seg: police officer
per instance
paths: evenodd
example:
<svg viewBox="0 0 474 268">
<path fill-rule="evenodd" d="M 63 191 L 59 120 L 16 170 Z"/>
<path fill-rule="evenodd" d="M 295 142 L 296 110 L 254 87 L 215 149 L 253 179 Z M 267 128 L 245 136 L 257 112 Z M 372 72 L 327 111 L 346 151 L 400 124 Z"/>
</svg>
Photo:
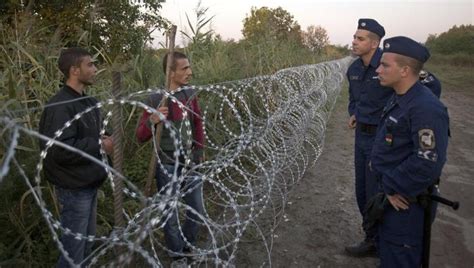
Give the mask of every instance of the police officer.
<svg viewBox="0 0 474 268">
<path fill-rule="evenodd" d="M 363 213 L 367 200 L 376 193 L 376 180 L 370 177 L 368 170 L 368 162 L 377 127 L 382 111 L 388 100 L 393 93 L 392 89 L 381 86 L 375 71 L 379 64 L 382 53 L 382 51 L 379 47 L 381 38 L 385 35 L 385 30 L 375 19 L 359 19 L 357 29 L 353 37 L 352 46 L 353 54 L 360 57 L 352 63 L 347 72 L 347 76 L 349 83 L 349 107 L 348 107 L 350 118 L 348 124 L 349 128 L 355 129 L 355 150 L 354 154 L 355 164 L 355 185 L 357 204 L 364 223 L 366 220 Z M 344 248 L 349 255 L 359 257 L 364 257 L 375 253 L 374 238 L 376 234 L 375 229 L 365 230 L 365 239 L 361 242 Z"/>
<path fill-rule="evenodd" d="M 421 70 L 419 74 L 419 79 L 422 84 L 427 87 L 439 98 L 440 98 L 441 92 L 441 84 L 439 80 L 437 79 L 435 75 L 427 71 L 423 70 Z"/>
<path fill-rule="evenodd" d="M 449 120 L 446 108 L 430 90 L 419 81 L 419 73 L 430 54 L 424 46 L 409 38 L 400 36 L 386 39 L 380 65 L 377 70 L 382 85 L 392 87 L 396 94 L 389 101 L 383 112 L 375 140 L 371 157 L 371 169 L 378 173 L 381 189 L 385 194 L 390 204 L 385 209 L 382 222 L 379 226 L 379 253 L 381 267 L 420 267 L 421 263 L 423 247 L 423 223 L 424 219 L 422 203 L 417 202 L 417 198 L 433 185 L 440 176 L 445 161 L 448 142 L 448 132 Z"/>
</svg>

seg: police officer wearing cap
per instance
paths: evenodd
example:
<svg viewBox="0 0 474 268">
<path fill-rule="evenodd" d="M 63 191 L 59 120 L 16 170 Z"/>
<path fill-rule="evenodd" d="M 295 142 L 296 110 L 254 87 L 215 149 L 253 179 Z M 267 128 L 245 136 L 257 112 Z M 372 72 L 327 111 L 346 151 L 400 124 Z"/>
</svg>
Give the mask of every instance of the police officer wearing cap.
<svg viewBox="0 0 474 268">
<path fill-rule="evenodd" d="M 353 54 L 359 57 L 352 63 L 347 72 L 347 76 L 349 83 L 349 107 L 348 107 L 350 118 L 348 124 L 349 128 L 355 129 L 355 145 L 354 150 L 355 178 L 355 188 L 357 204 L 364 223 L 366 219 L 363 214 L 366 203 L 376 192 L 377 186 L 376 180 L 370 176 L 368 169 L 368 163 L 371 150 L 382 111 L 388 100 L 393 93 L 392 89 L 380 85 L 376 71 L 383 51 L 379 47 L 381 38 L 385 35 L 385 30 L 376 20 L 364 18 L 359 20 L 357 29 L 353 37 L 352 46 L 352 50 Z M 374 238 L 377 232 L 373 229 L 365 230 L 365 239 L 361 242 L 344 248 L 349 255 L 359 257 L 363 257 L 375 254 L 375 247 Z"/>
<path fill-rule="evenodd" d="M 422 204 L 417 197 L 426 193 L 430 189 L 440 176 L 446 157 L 449 121 L 447 109 L 432 92 L 419 81 L 419 73 L 430 54 L 424 46 L 406 37 L 394 37 L 384 41 L 384 48 L 380 66 L 376 69 L 382 85 L 392 87 L 396 94 L 389 101 L 383 112 L 371 154 L 371 168 L 378 176 L 381 190 L 386 196 L 389 202 L 383 213 L 383 219 L 379 226 L 379 254 L 381 267 L 420 267 L 422 258 L 423 246 L 423 230 L 424 218 Z"/>
<path fill-rule="evenodd" d="M 427 71 L 423 70 L 421 70 L 419 74 L 419 79 L 422 84 L 430 89 L 434 95 L 435 94 L 438 98 L 440 98 L 441 92 L 441 84 L 439 80 L 437 79 L 435 75 Z"/>
</svg>

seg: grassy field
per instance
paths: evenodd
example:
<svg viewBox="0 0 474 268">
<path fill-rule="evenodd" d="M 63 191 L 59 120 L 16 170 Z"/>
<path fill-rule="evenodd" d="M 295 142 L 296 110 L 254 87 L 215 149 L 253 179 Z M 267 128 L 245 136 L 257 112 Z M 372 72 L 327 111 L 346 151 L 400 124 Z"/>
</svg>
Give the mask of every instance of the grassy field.
<svg viewBox="0 0 474 268">
<path fill-rule="evenodd" d="M 459 65 L 450 61 L 440 62 L 435 57 L 433 61 L 429 61 L 426 65 L 426 69 L 432 72 L 439 78 L 442 83 L 442 89 L 448 90 L 463 91 L 466 95 L 474 96 L 474 90 L 472 90 L 474 84 L 474 56 L 465 55 L 466 58 L 471 58 L 470 61 L 473 62 L 472 64 Z"/>
</svg>

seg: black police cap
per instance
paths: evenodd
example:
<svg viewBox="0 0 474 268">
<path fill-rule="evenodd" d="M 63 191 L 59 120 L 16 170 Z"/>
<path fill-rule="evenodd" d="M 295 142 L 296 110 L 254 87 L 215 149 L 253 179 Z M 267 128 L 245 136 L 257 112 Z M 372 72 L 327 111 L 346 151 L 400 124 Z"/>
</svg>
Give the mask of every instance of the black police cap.
<svg viewBox="0 0 474 268">
<path fill-rule="evenodd" d="M 383 52 L 387 52 L 394 53 L 410 57 L 415 59 L 423 63 L 424 63 L 430 58 L 430 54 L 427 48 L 423 45 L 407 37 L 402 36 L 398 36 L 387 39 L 383 42 Z"/>
<path fill-rule="evenodd" d="M 385 34 L 385 32 L 384 27 L 379 24 L 376 20 L 367 18 L 360 18 L 358 22 L 358 29 L 363 29 L 374 33 L 380 37 L 381 38 L 383 38 Z"/>
</svg>

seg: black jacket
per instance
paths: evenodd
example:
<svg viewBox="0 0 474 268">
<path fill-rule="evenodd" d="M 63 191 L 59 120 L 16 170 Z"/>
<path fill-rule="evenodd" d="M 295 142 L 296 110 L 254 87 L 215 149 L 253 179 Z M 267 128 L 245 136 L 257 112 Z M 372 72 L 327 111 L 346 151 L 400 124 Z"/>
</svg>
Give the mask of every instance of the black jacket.
<svg viewBox="0 0 474 268">
<path fill-rule="evenodd" d="M 60 187 L 70 189 L 78 189 L 96 187 L 100 186 L 106 178 L 106 172 L 104 168 L 82 156 L 58 146 L 53 145 L 48 151 L 44 163 L 44 173 L 47 180 Z M 92 106 L 96 105 L 97 101 L 95 98 L 80 94 L 68 86 L 65 85 L 56 95 L 51 98 L 42 114 L 39 127 L 39 132 L 49 137 L 54 137 L 56 131 L 64 127 L 65 122 L 74 118 L 74 116 Z M 97 108 L 83 115 L 80 119 L 73 121 L 71 125 L 64 130 L 57 140 L 67 144 L 84 152 L 100 160 L 100 147 L 99 143 L 101 120 L 100 112 Z M 43 150 L 46 146 L 46 142 L 40 139 L 40 148 Z M 67 102 L 63 104 L 53 104 L 59 102 Z"/>
</svg>

